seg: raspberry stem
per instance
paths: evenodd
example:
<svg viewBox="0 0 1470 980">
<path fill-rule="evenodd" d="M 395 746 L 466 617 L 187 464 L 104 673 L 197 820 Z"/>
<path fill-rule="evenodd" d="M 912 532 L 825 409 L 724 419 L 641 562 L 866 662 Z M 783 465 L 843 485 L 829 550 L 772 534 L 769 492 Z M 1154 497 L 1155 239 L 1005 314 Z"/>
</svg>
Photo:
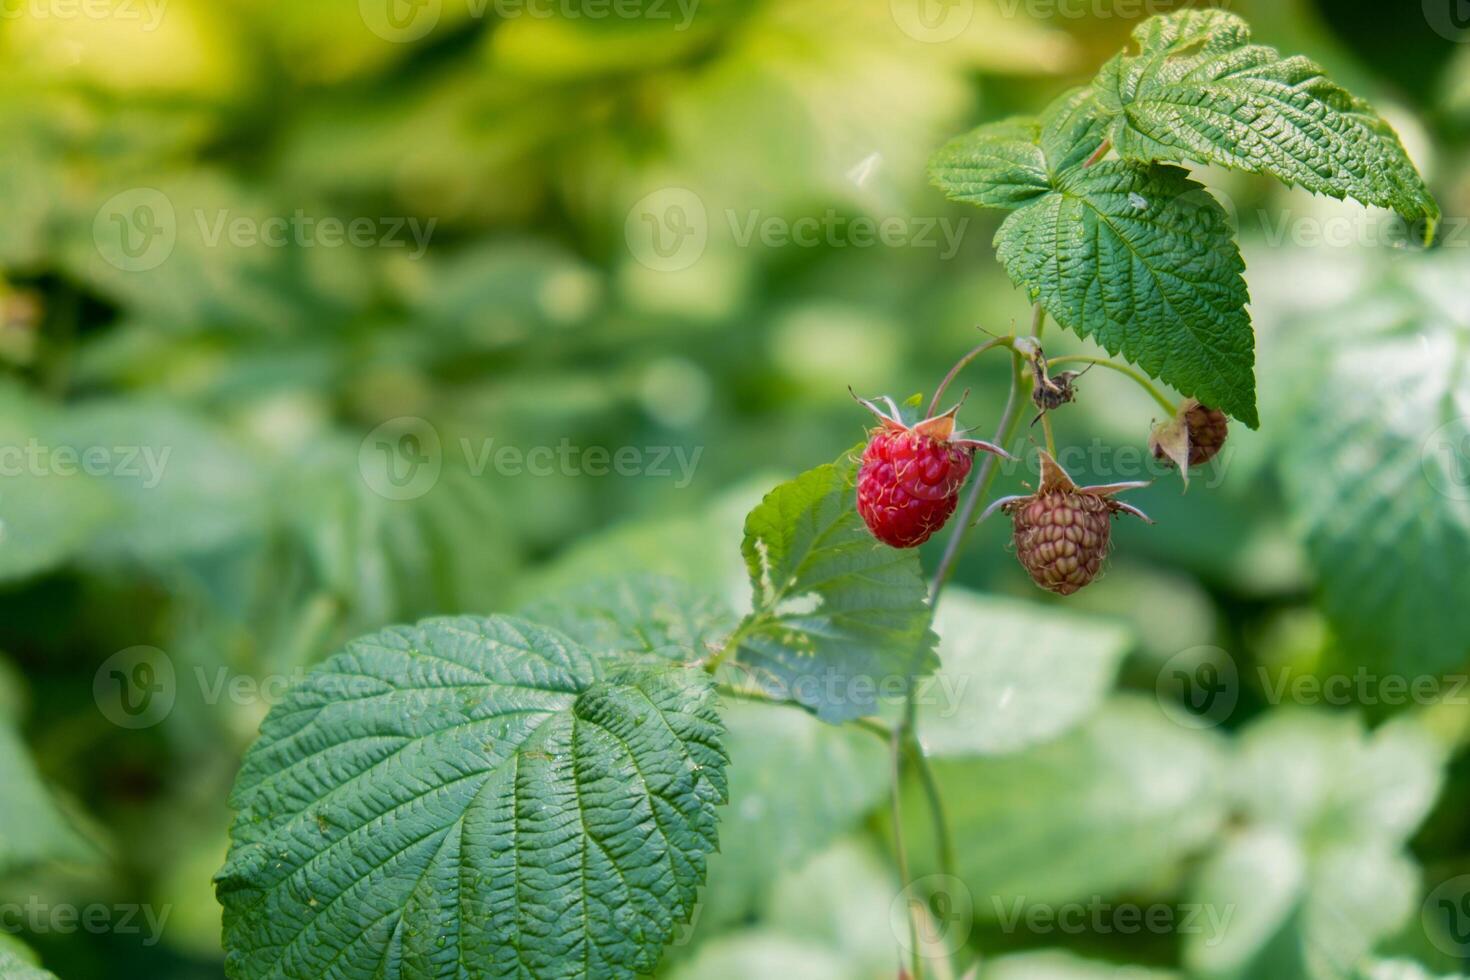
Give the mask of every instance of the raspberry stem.
<svg viewBox="0 0 1470 980">
<path fill-rule="evenodd" d="M 958 512 L 955 525 L 934 577 L 930 592 L 931 618 L 934 613 L 942 589 L 952 574 L 961 546 L 980 503 L 989 489 L 998 471 L 995 456 L 988 455 L 980 464 L 979 472 L 972 478 L 971 486 Z M 1024 358 L 1012 345 L 1012 381 L 1005 408 L 992 441 L 1003 448 L 1012 440 L 1020 416 L 1019 405 L 1027 384 L 1023 376 Z M 1031 338 L 1039 338 L 1045 327 L 1045 310 L 1039 304 L 1034 307 Z"/>
<path fill-rule="evenodd" d="M 962 369 L 981 354 L 990 349 L 1000 346 L 1010 347 L 1014 342 L 1014 336 L 1007 335 L 1002 337 L 997 337 L 976 347 L 963 356 L 950 370 L 937 387 L 929 406 L 926 417 L 931 418 L 937 414 L 941 398 L 949 385 Z"/>
<path fill-rule="evenodd" d="M 1164 410 L 1171 417 L 1177 413 L 1179 407 L 1171 402 L 1146 376 L 1130 367 L 1104 358 L 1099 358 L 1083 355 L 1068 355 L 1050 359 L 1047 363 L 1048 369 L 1058 365 L 1069 363 L 1085 363 L 1105 367 L 1129 377 L 1151 396 Z"/>
</svg>

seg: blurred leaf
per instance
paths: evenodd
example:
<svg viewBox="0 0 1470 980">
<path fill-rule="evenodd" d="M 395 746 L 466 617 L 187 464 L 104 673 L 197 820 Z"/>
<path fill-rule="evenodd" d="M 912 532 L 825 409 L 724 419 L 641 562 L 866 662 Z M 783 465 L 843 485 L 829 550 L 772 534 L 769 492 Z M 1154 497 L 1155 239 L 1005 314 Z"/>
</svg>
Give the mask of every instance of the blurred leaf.
<svg viewBox="0 0 1470 980">
<path fill-rule="evenodd" d="M 751 682 L 776 698 L 795 700 L 834 724 L 874 712 L 880 696 L 901 694 L 937 666 L 925 584 L 917 553 L 889 548 L 876 541 L 857 515 L 854 493 L 855 464 L 848 459 L 820 467 L 774 489 L 748 516 L 742 548 L 755 597 L 755 610 L 737 629 L 732 662 L 748 671 Z"/>
<path fill-rule="evenodd" d="M 791 706 L 772 706 L 727 699 L 723 714 L 727 730 L 725 741 L 730 760 L 730 801 L 720 828 L 720 852 L 709 859 L 709 876 L 695 925 L 706 930 L 737 922 L 757 911 L 773 879 L 785 870 L 797 868 L 834 839 L 854 828 L 881 800 L 888 787 L 887 753 L 883 744 L 870 733 L 826 725 Z"/>
<path fill-rule="evenodd" d="M 513 584 L 521 601 L 537 601 L 544 596 L 586 588 L 598 581 L 612 579 L 632 571 L 674 578 L 724 598 L 728 606 L 736 611 L 750 608 L 749 580 L 737 546 L 746 514 L 760 499 L 775 477 L 757 476 L 726 491 L 694 514 L 673 514 L 628 521 L 571 543 L 562 555 Z"/>
<path fill-rule="evenodd" d="M 1192 934 L 1185 937 L 1185 961 L 1205 978 L 1332 980 L 1347 975 L 1376 944 L 1404 927 L 1415 907 L 1420 873 L 1402 845 L 1424 819 L 1438 794 L 1444 762 L 1444 750 L 1414 721 L 1395 721 L 1367 736 L 1353 717 L 1295 710 L 1263 716 L 1242 734 L 1234 778 L 1247 826 L 1210 859 L 1195 884 L 1192 898 L 1211 908 L 1233 912 L 1223 936 Z"/>
<path fill-rule="evenodd" d="M 1127 966 L 1119 966 L 1081 958 L 1063 951 L 1038 951 L 1005 955 L 989 961 L 979 975 L 979 980 L 1178 980 L 1178 973 Z"/>
<path fill-rule="evenodd" d="M 346 605 L 349 624 L 360 630 L 426 615 L 483 612 L 506 606 L 512 600 L 510 574 L 519 559 L 508 532 L 505 514 L 488 475 L 476 476 L 446 452 L 441 456 L 432 446 L 423 446 L 424 458 L 407 459 L 410 443 L 386 441 L 392 456 L 376 454 L 366 441 L 358 448 L 344 440 L 319 443 L 291 469 L 284 495 L 289 504 L 284 515 L 306 543 L 323 586 Z M 415 473 L 414 482 L 396 488 L 390 477 L 397 473 Z"/>
<path fill-rule="evenodd" d="M 1146 886 L 1173 871 L 1183 858 L 1210 840 L 1225 818 L 1222 756 L 1211 735 L 1174 726 L 1153 702 L 1130 696 L 1115 699 L 1082 727 L 1056 742 L 994 759 L 937 759 L 934 768 L 946 805 L 952 832 L 962 844 L 957 853 L 957 872 L 974 895 L 976 916 L 991 921 L 1012 917 L 1019 908 L 1083 899 Z M 929 848 L 923 801 L 915 796 L 905 808 L 905 828 L 912 852 L 923 856 Z"/>
<path fill-rule="evenodd" d="M 93 847 L 79 834 L 70 821 L 57 806 L 31 762 L 24 743 L 8 724 L 0 723 L 0 785 L 6 789 L 0 796 L 0 874 L 48 861 L 82 861 L 94 859 L 97 855 Z"/>
<path fill-rule="evenodd" d="M 23 394 L 19 388 L 0 386 L 0 583 L 48 571 L 81 551 L 117 508 L 103 487 L 80 471 L 80 461 L 63 460 L 63 467 L 58 467 L 55 452 L 64 444 L 55 414 Z"/>
<path fill-rule="evenodd" d="M 697 946 L 692 957 L 670 972 L 671 980 L 767 980 L 772 977 L 793 977 L 841 980 L 892 980 L 901 952 L 890 915 L 896 893 L 892 873 L 877 860 L 869 848 L 851 839 L 839 841 L 810 859 L 785 867 L 754 927 L 715 937 Z"/>
<path fill-rule="evenodd" d="M 17 939 L 5 933 L 0 933 L 0 976 L 8 980 L 58 980 L 55 974 L 40 968 L 38 961 L 34 954 Z"/>
<path fill-rule="evenodd" d="M 292 193 L 277 201 L 273 189 L 245 182 L 221 170 L 205 169 L 189 173 L 151 172 L 144 181 L 136 175 L 108 175 L 66 227 L 60 258 L 70 273 L 116 303 L 182 333 L 209 327 L 254 331 L 277 337 L 295 330 L 319 329 L 361 308 L 372 295 L 374 284 L 369 264 L 373 257 L 416 253 L 419 239 L 433 231 L 417 219 L 353 215 Z M 352 221 L 369 220 L 368 248 L 357 244 L 347 233 Z"/>
<path fill-rule="evenodd" d="M 1128 630 L 1109 621 L 1080 615 L 1046 605 L 989 597 L 953 588 L 945 593 L 936 619 L 941 666 L 933 680 L 921 686 L 918 732 L 927 753 L 933 756 L 1002 755 L 1055 739 L 1089 717 L 1105 698 L 1132 643 Z"/>
<path fill-rule="evenodd" d="M 1372 964 L 1362 971 L 1361 980 L 1467 980 L 1466 974 L 1440 975 L 1434 974 L 1419 964 L 1403 960 L 1379 961 Z"/>
<path fill-rule="evenodd" d="M 1424 315 L 1416 335 L 1369 338 L 1340 337 L 1335 347 L 1317 353 L 1325 362 L 1302 415 L 1293 421 L 1293 430 L 1312 435 L 1295 440 L 1281 463 L 1289 500 L 1319 574 L 1327 613 L 1360 661 L 1408 676 L 1452 670 L 1470 655 L 1470 606 L 1453 599 L 1470 557 L 1470 375 L 1463 368 L 1470 345 L 1470 320 L 1449 328 L 1434 314 Z"/>
<path fill-rule="evenodd" d="M 260 461 L 246 445 L 198 414 L 162 401 L 98 400 L 69 409 L 60 421 L 57 437 L 60 444 L 74 448 L 85 463 L 93 453 L 102 463 L 96 473 L 114 505 L 114 515 L 91 539 L 87 557 L 108 560 L 124 558 L 147 562 L 216 548 L 265 525 L 267 507 Z"/>
</svg>

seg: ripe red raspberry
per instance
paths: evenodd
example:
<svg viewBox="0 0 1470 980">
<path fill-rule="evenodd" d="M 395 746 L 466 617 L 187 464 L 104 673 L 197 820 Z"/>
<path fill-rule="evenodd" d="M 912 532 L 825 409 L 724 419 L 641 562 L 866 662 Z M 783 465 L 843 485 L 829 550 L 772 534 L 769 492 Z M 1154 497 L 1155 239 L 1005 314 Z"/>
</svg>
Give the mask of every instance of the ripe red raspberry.
<svg viewBox="0 0 1470 980">
<path fill-rule="evenodd" d="M 1110 546 L 1111 517 L 1125 511 L 1152 523 L 1141 511 L 1110 498 L 1120 491 L 1147 485 L 1143 483 L 1126 483 L 1078 488 L 1054 458 L 1043 450 L 1041 485 L 1035 494 L 1003 498 L 993 503 L 987 513 L 998 507 L 1012 516 L 1014 542 L 1018 559 L 1038 586 L 1061 595 L 1070 595 L 1094 580 Z"/>
<path fill-rule="evenodd" d="M 955 428 L 955 417 L 959 406 L 910 427 L 903 422 L 897 407 L 888 401 L 892 414 L 885 414 L 871 402 L 859 400 L 879 418 L 882 424 L 872 431 L 863 455 L 857 482 L 857 510 L 870 530 L 879 540 L 897 549 L 919 546 L 946 523 L 956 507 L 958 494 L 971 470 L 975 449 L 1007 455 L 993 444 L 960 437 Z"/>
<path fill-rule="evenodd" d="M 1155 458 L 1179 468 L 1187 484 L 1189 467 L 1198 467 L 1210 461 L 1219 453 L 1228 435 L 1228 420 L 1223 412 L 1200 404 L 1197 400 L 1189 399 L 1182 404 L 1178 413 L 1174 418 L 1156 425 L 1149 435 L 1149 446 Z"/>
</svg>

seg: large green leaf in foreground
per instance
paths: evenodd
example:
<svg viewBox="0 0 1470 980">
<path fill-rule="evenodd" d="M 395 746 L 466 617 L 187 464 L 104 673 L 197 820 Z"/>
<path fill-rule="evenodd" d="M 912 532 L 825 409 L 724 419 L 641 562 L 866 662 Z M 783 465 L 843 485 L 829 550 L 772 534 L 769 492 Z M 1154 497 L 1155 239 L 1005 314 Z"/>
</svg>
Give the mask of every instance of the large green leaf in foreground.
<svg viewBox="0 0 1470 980">
<path fill-rule="evenodd" d="M 514 618 L 445 618 L 385 631 L 349 644 L 272 710 L 245 762 L 231 802 L 238 810 L 229 858 L 217 881 L 224 914 L 228 972 L 236 978 L 307 976 L 625 978 L 652 971 L 662 946 L 690 912 L 716 837 L 715 806 L 725 798 L 724 757 L 710 678 L 701 670 L 600 661 L 563 635 Z"/>
</svg>

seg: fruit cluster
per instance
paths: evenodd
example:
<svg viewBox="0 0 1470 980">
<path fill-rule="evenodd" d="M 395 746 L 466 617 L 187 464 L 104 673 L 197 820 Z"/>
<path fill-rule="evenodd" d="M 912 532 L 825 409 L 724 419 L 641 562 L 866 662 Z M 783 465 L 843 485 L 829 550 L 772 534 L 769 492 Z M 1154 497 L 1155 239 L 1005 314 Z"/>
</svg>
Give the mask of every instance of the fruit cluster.
<svg viewBox="0 0 1470 980">
<path fill-rule="evenodd" d="M 977 450 L 1008 460 L 1015 459 L 998 445 L 967 437 L 956 421 L 960 405 L 909 425 L 892 399 L 885 398 L 886 411 L 871 401 L 859 399 L 880 421 L 869 433 L 857 478 L 857 509 L 873 536 L 895 549 L 917 547 L 943 528 L 957 508 L 960 492 L 971 473 Z M 1039 450 L 1041 480 L 1032 494 L 1003 497 L 993 502 L 981 519 L 998 509 L 1012 517 L 1014 553 L 1037 586 L 1066 596 L 1096 579 L 1110 550 L 1112 518 L 1127 513 L 1153 523 L 1141 510 L 1113 498 L 1120 492 L 1149 485 L 1135 482 L 1079 487 L 1049 451 Z M 1225 414 L 1188 398 L 1171 418 L 1154 426 L 1148 441 L 1154 457 L 1179 468 L 1187 483 L 1189 467 L 1202 466 L 1219 454 L 1229 432 Z M 1032 366 L 1033 401 L 1042 414 L 1075 400 L 1075 371 L 1049 377 L 1039 344 L 1024 347 Z"/>
</svg>

